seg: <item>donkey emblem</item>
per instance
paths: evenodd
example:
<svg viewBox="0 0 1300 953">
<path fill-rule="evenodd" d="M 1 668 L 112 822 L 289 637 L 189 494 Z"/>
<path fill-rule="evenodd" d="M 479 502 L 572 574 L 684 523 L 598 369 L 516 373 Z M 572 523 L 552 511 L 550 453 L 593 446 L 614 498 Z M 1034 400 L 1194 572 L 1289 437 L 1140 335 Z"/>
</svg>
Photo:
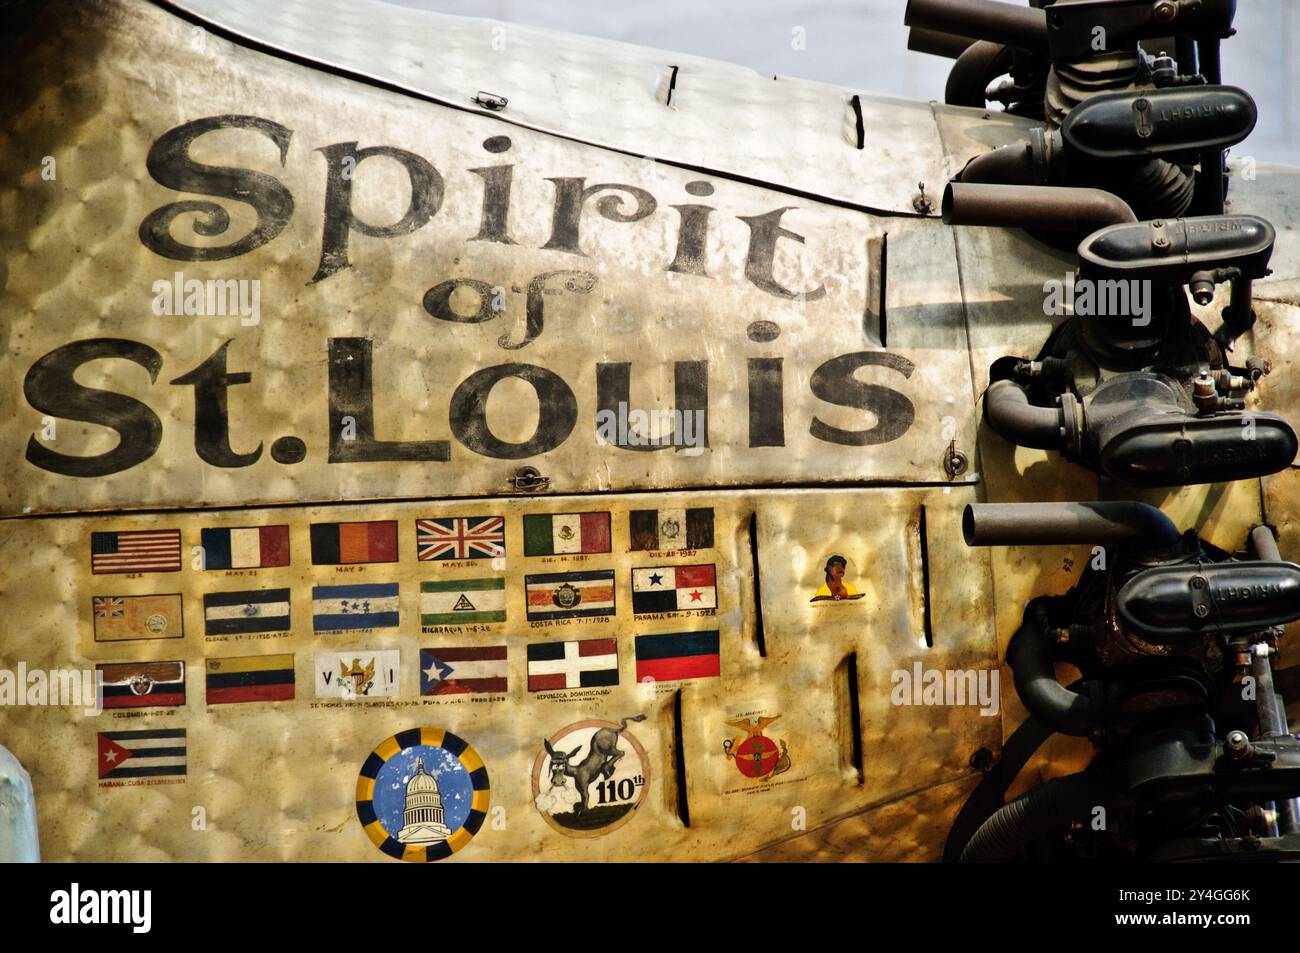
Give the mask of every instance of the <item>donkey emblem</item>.
<svg viewBox="0 0 1300 953">
<path fill-rule="evenodd" d="M 550 758 L 550 782 L 553 787 L 562 787 L 566 785 L 566 777 L 573 778 L 579 797 L 578 803 L 574 805 L 574 815 L 583 815 L 588 809 L 588 786 L 598 777 L 608 779 L 614 774 L 616 762 L 625 755 L 618 748 L 619 736 L 631 721 L 639 722 L 645 719 L 644 713 L 635 716 L 622 718 L 618 728 L 606 727 L 598 730 L 591 736 L 588 753 L 582 760 L 575 764 L 573 760 L 581 750 L 581 745 L 566 753 L 556 751 L 548 740 L 544 740 L 544 747 Z"/>
</svg>

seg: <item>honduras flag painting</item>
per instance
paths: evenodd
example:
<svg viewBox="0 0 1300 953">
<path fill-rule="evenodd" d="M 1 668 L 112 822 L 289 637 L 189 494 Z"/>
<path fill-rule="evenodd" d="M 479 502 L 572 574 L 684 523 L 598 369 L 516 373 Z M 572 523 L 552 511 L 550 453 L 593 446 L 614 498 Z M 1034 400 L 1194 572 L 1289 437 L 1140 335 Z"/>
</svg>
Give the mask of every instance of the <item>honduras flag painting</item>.
<svg viewBox="0 0 1300 953">
<path fill-rule="evenodd" d="M 360 629 L 393 628 L 399 626 L 399 585 L 395 583 L 361 584 L 333 586 L 313 586 L 313 631 L 321 632 Z"/>
</svg>

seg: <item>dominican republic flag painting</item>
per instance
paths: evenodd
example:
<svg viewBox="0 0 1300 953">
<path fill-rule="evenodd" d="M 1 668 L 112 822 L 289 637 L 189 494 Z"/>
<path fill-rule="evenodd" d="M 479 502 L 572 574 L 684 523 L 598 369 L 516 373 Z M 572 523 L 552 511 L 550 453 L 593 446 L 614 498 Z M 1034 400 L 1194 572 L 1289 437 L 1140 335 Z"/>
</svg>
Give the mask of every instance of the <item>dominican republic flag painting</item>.
<svg viewBox="0 0 1300 953">
<path fill-rule="evenodd" d="M 467 560 L 503 557 L 506 552 L 503 516 L 459 517 L 424 519 L 416 521 L 417 559 L 421 561 Z"/>
<path fill-rule="evenodd" d="M 94 574 L 145 572 L 172 572 L 181 570 L 181 546 L 179 529 L 152 531 L 115 531 L 95 532 L 91 533 L 91 567 Z"/>
<path fill-rule="evenodd" d="M 399 583 L 379 583 L 330 586 L 314 586 L 312 590 L 313 610 L 313 629 L 318 632 L 356 629 L 393 628 L 399 625 Z"/>
<path fill-rule="evenodd" d="M 325 523 L 312 524 L 310 528 L 311 557 L 313 565 L 340 565 L 397 562 L 397 521 L 374 521 L 369 522 Z"/>
<path fill-rule="evenodd" d="M 602 553 L 611 552 L 610 517 L 609 512 L 588 512 L 576 514 L 533 514 L 524 516 L 525 556 Z"/>
<path fill-rule="evenodd" d="M 611 638 L 532 644 L 527 645 L 528 692 L 618 685 L 619 679 L 616 640 Z"/>
<path fill-rule="evenodd" d="M 636 674 L 637 681 L 667 681 L 720 676 L 719 632 L 715 630 L 656 635 L 637 636 L 635 640 Z"/>
<path fill-rule="evenodd" d="M 632 602 L 634 614 L 688 611 L 692 609 L 715 609 L 717 604 L 715 567 L 711 565 L 689 565 L 685 566 L 664 566 L 634 569 L 632 573 Z"/>
<path fill-rule="evenodd" d="M 280 567 L 289 565 L 289 525 L 274 526 L 226 528 L 209 527 L 201 529 L 200 540 L 203 550 L 203 568 L 207 570 L 224 570 Z"/>
</svg>

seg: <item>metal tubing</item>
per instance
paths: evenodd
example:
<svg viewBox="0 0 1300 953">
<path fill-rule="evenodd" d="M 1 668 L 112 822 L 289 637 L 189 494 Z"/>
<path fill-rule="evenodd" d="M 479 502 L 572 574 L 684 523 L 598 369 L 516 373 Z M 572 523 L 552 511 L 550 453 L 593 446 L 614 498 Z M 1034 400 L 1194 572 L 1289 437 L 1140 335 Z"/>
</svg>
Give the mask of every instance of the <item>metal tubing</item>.
<svg viewBox="0 0 1300 953">
<path fill-rule="evenodd" d="M 985 92 L 992 79 L 1010 70 L 1014 59 L 1012 49 L 1006 45 L 982 40 L 972 45 L 959 56 L 950 71 L 945 85 L 945 101 L 947 105 L 984 108 L 987 103 Z"/>
<path fill-rule="evenodd" d="M 1061 450 L 1065 444 L 1061 409 L 1031 405 L 1025 390 L 1012 380 L 1001 380 L 991 383 L 984 396 L 984 418 L 992 430 L 1014 444 L 1037 449 Z"/>
<path fill-rule="evenodd" d="M 958 58 L 969 47 L 978 41 L 974 38 L 940 31 L 926 29 L 917 27 L 909 31 L 907 47 L 910 51 L 925 53 L 952 59 Z"/>
<path fill-rule="evenodd" d="M 1258 559 L 1267 562 L 1283 562 L 1273 531 L 1266 525 L 1258 525 L 1250 532 L 1250 543 Z"/>
<path fill-rule="evenodd" d="M 1073 691 L 1057 682 L 1050 643 L 1042 622 L 1037 616 L 1037 608 L 1032 602 L 1026 611 L 1022 625 L 1013 636 L 1007 651 L 1007 663 L 1012 670 L 1017 693 L 1021 702 L 1030 713 L 1045 725 L 1062 734 L 1078 737 L 1087 737 L 1104 724 L 1104 708 L 1099 701 Z"/>
<path fill-rule="evenodd" d="M 1255 679 L 1256 705 L 1260 734 L 1289 735 L 1289 727 L 1282 699 L 1276 694 L 1269 656 L 1252 654 L 1252 674 Z M 1267 525 L 1259 525 L 1252 530 L 1249 537 L 1252 550 L 1260 561 L 1281 562 L 1282 558 L 1274 534 Z M 1275 808 L 1278 814 L 1276 825 L 1280 834 L 1300 833 L 1300 798 L 1288 798 L 1277 802 Z"/>
<path fill-rule="evenodd" d="M 1026 503 L 989 503 L 968 505 L 963 514 L 963 535 L 968 546 L 1014 545 L 1133 544 L 1149 550 L 1173 550 L 1182 539 L 1179 530 L 1165 514 L 1154 506 L 1134 501 L 1100 501 L 1094 502 Z"/>
<path fill-rule="evenodd" d="M 961 863 L 1004 863 L 1012 860 L 1033 841 L 1062 827 L 1078 817 L 1087 815 L 1096 805 L 1107 802 L 1116 792 L 1119 785 L 1113 780 L 1081 773 L 1051 780 L 1004 805 L 984 822 L 968 842 L 960 857 Z"/>
<path fill-rule="evenodd" d="M 1037 184 L 1034 153 L 1030 143 L 1024 142 L 1004 146 L 972 158 L 958 176 L 962 183 L 986 184 L 1031 185 Z"/>
<path fill-rule="evenodd" d="M 1046 53 L 1048 48 L 1048 35 L 1046 17 L 1043 10 L 991 0 L 909 0 L 904 15 L 905 25 L 973 37 L 1014 46 L 1038 53 Z"/>
<path fill-rule="evenodd" d="M 1253 309 L 1253 281 L 1249 278 L 1242 276 L 1232 280 L 1228 323 L 1235 338 L 1244 334 L 1253 327 L 1255 320 Z"/>
<path fill-rule="evenodd" d="M 946 224 L 993 226 L 1068 231 L 1084 235 L 1110 225 L 1136 222 L 1137 218 L 1128 204 L 1116 195 L 1099 189 L 1042 186 L 981 184 L 950 182 L 945 190 L 942 209 L 943 219 Z"/>
</svg>

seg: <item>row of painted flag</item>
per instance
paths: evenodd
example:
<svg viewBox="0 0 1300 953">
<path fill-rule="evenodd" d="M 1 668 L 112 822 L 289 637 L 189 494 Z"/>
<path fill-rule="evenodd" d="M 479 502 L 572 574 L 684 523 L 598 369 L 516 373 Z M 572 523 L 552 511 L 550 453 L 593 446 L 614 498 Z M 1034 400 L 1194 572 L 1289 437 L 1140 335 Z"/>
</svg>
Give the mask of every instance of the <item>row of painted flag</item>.
<svg viewBox="0 0 1300 953">
<path fill-rule="evenodd" d="M 618 645 L 614 639 L 593 639 L 527 645 L 527 688 L 530 693 L 619 685 Z M 96 740 L 99 780 L 182 777 L 187 775 L 187 730 L 180 728 L 99 732 Z M 420 695 L 504 694 L 509 688 L 507 645 L 420 649 Z M 294 655 L 268 655 L 206 660 L 206 704 L 291 701 L 295 698 Z M 635 666 L 637 683 L 717 677 L 720 671 L 719 635 L 716 630 L 636 637 Z M 400 651 L 386 650 L 370 653 L 317 653 L 314 669 L 316 697 L 356 700 L 399 695 Z M 104 663 L 104 708 L 113 709 L 184 706 L 186 702 L 186 669 L 184 661 Z"/>
<path fill-rule="evenodd" d="M 612 616 L 616 613 L 615 570 L 525 575 L 525 615 L 528 621 L 557 620 Z M 312 587 L 312 627 L 315 632 L 398 628 L 400 620 L 400 585 L 396 583 L 358 583 Z M 507 622 L 507 603 L 504 577 L 444 580 L 419 583 L 419 618 L 422 626 L 486 624 Z M 181 594 L 96 596 L 93 600 L 93 627 L 96 641 L 175 638 L 183 636 Z M 668 613 L 717 608 L 716 570 L 712 564 L 636 568 L 631 571 L 631 599 L 633 614 Z M 214 636 L 290 631 L 292 614 L 289 587 L 209 593 L 203 596 L 204 634 Z"/>
<path fill-rule="evenodd" d="M 616 638 L 591 639 L 527 644 L 526 649 L 527 691 L 534 692 L 619 685 L 619 647 Z M 419 649 L 421 696 L 506 692 L 509 688 L 507 644 Z M 294 700 L 295 696 L 295 662 L 293 654 L 275 654 L 205 660 L 205 696 L 207 705 Z M 400 649 L 319 652 L 314 656 L 314 697 L 357 700 L 400 695 Z M 633 647 L 636 681 L 675 681 L 719 676 L 720 670 L 719 633 L 715 630 L 636 636 Z M 186 705 L 186 663 L 178 659 L 101 663 L 104 709 L 177 707 Z"/>
<path fill-rule="evenodd" d="M 420 561 L 472 560 L 504 557 L 507 553 L 504 516 L 424 518 L 415 521 L 416 558 Z M 180 571 L 182 567 L 182 543 L 179 529 L 97 532 L 91 533 L 91 567 L 95 574 Z M 201 568 L 208 570 L 273 568 L 290 565 L 290 528 L 287 524 L 255 527 L 207 527 L 200 530 Z M 398 520 L 381 521 L 313 523 L 308 531 L 313 565 L 345 565 L 398 562 Z M 569 514 L 532 514 L 523 516 L 524 556 L 609 553 L 612 545 L 610 512 L 585 512 Z M 629 512 L 630 551 L 681 551 L 713 548 L 713 512 L 711 508 L 636 510 Z"/>
</svg>

